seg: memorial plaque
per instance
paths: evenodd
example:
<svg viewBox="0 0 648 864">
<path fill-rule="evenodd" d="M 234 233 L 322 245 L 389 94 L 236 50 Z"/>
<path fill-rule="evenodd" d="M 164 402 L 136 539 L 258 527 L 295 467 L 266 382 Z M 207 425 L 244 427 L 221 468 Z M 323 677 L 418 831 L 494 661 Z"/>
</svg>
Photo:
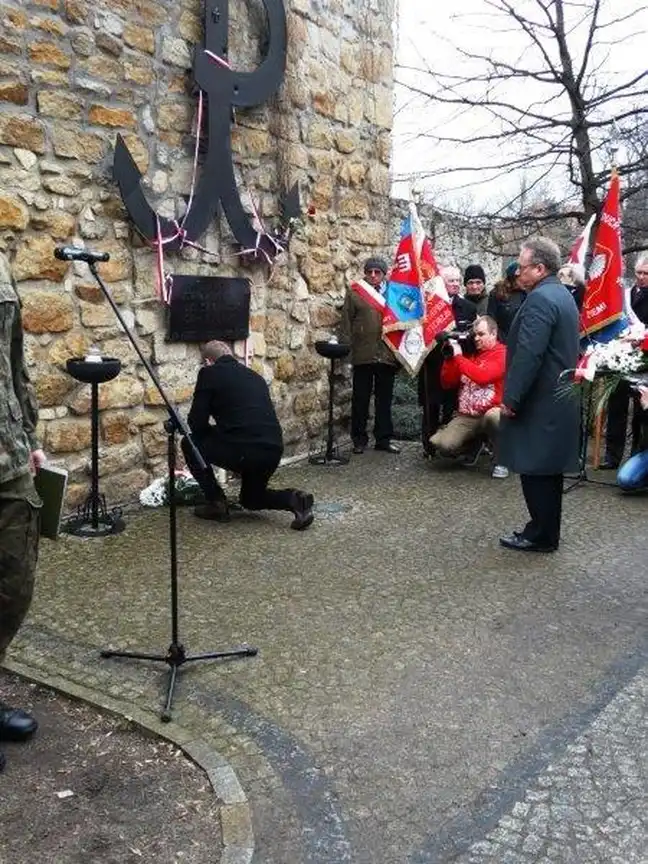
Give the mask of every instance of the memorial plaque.
<svg viewBox="0 0 648 864">
<path fill-rule="evenodd" d="M 243 340 L 249 337 L 250 282 L 245 278 L 213 277 L 174 275 L 168 317 L 168 341 L 205 342 L 215 339 L 227 342 Z"/>
</svg>

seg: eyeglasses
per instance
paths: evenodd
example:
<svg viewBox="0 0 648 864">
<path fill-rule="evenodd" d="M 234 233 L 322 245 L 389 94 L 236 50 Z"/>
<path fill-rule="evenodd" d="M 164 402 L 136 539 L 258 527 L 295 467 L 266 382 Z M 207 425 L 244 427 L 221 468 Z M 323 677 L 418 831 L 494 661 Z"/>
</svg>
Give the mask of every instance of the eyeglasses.
<svg viewBox="0 0 648 864">
<path fill-rule="evenodd" d="M 369 270 L 365 270 L 365 274 L 370 275 L 384 275 L 382 270 L 378 269 L 367 269 Z"/>
<path fill-rule="evenodd" d="M 540 265 L 532 263 L 530 264 L 518 264 L 518 271 L 523 271 L 523 270 L 531 268 L 540 266 Z"/>
</svg>

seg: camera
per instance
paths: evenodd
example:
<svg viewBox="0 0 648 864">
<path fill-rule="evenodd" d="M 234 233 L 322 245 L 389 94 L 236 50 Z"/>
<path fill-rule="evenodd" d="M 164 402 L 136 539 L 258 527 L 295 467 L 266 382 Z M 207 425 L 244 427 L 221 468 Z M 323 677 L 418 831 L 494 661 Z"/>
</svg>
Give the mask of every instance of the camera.
<svg viewBox="0 0 648 864">
<path fill-rule="evenodd" d="M 474 355 L 477 351 L 476 345 L 470 323 L 458 322 L 457 329 L 440 334 L 437 338 L 441 345 L 441 354 L 444 359 L 448 359 L 454 356 L 453 348 L 451 343 L 455 342 L 460 345 L 464 355 Z"/>
</svg>

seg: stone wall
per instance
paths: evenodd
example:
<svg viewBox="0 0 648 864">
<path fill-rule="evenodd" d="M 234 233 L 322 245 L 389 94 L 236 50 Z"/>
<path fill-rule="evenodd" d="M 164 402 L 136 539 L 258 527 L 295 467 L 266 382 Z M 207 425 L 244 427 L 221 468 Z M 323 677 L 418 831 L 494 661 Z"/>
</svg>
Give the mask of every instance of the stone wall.
<svg viewBox="0 0 648 864">
<path fill-rule="evenodd" d="M 23 306 L 27 360 L 41 401 L 41 436 L 48 455 L 70 467 L 70 505 L 86 495 L 90 439 L 89 387 L 77 384 L 65 371 L 66 359 L 83 354 L 93 345 L 124 363 L 120 377 L 100 387 L 102 488 L 111 502 L 129 499 L 163 468 L 165 445 L 161 401 L 84 264 L 68 265 L 53 258 L 54 245 L 67 242 L 83 243 L 112 255 L 99 270 L 173 400 L 186 410 L 197 368 L 197 348 L 165 342 L 163 307 L 156 296 L 155 254 L 133 232 L 111 177 L 115 134 L 120 131 L 144 174 L 149 201 L 165 216 L 181 216 L 191 184 L 196 100 L 191 74 L 192 52 L 202 33 L 201 0 L 2 0 L 0 46 L 0 247 L 9 253 Z M 206 251 L 188 249 L 167 260 L 170 273 L 248 276 L 253 283 L 249 361 L 269 381 L 290 452 L 305 452 L 324 426 L 326 397 L 325 362 L 314 351 L 313 342 L 335 329 L 346 283 L 366 254 L 390 252 L 389 173 L 392 108 L 392 44 L 393 0 L 287 0 L 288 60 L 285 84 L 272 104 L 237 113 L 232 142 L 244 201 L 254 201 L 268 227 L 277 219 L 278 189 L 299 180 L 307 213 L 286 254 L 269 274 L 267 267 L 241 268 L 225 224 L 215 224 L 200 242 Z M 259 59 L 264 29 L 260 0 L 230 0 L 230 61 L 235 68 L 253 69 Z"/>
</svg>

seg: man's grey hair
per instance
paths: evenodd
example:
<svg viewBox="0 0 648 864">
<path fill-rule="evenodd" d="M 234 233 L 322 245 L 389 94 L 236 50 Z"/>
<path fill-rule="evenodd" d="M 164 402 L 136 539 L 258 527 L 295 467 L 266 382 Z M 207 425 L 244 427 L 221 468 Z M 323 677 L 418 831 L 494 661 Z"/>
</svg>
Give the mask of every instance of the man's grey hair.
<svg viewBox="0 0 648 864">
<path fill-rule="evenodd" d="M 449 264 L 440 267 L 440 274 L 444 279 L 449 275 L 450 271 L 456 274 L 459 279 L 461 279 L 461 272 L 460 268 L 455 265 Z"/>
<path fill-rule="evenodd" d="M 648 267 L 648 253 L 644 252 L 639 255 L 635 264 L 635 270 L 641 267 Z"/>
<path fill-rule="evenodd" d="M 557 274 L 561 266 L 561 253 L 557 244 L 551 238 L 539 236 L 541 237 L 532 238 L 522 244 L 522 250 L 526 250 L 530 253 L 531 257 L 530 264 L 543 265 L 548 272 L 553 275 Z"/>
<path fill-rule="evenodd" d="M 228 344 L 218 340 L 212 340 L 208 342 L 200 345 L 200 349 L 201 357 L 204 359 L 216 360 L 224 356 L 232 356 L 232 351 Z"/>
</svg>

